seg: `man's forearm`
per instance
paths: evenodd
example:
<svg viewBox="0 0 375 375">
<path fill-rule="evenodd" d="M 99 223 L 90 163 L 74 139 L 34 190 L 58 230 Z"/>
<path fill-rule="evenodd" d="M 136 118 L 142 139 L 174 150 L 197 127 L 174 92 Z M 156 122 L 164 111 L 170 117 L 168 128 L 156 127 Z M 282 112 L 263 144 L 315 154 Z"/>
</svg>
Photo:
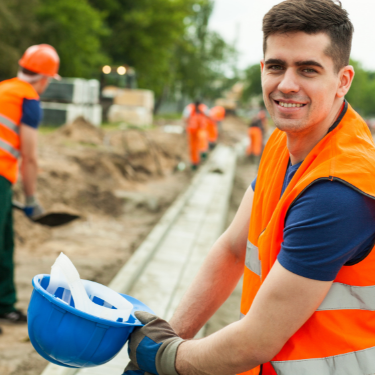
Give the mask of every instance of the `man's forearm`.
<svg viewBox="0 0 375 375">
<path fill-rule="evenodd" d="M 243 258 L 239 259 L 229 250 L 229 246 L 224 235 L 220 237 L 211 250 L 193 283 L 187 291 L 170 322 L 171 325 L 179 336 L 186 339 L 193 338 L 199 330 L 209 319 L 228 297 L 232 292 L 237 284 L 243 272 Z"/>
<path fill-rule="evenodd" d="M 184 342 L 178 348 L 175 367 L 179 375 L 231 375 L 244 372 L 264 363 L 271 361 L 280 351 L 288 340 L 303 326 L 320 305 L 331 288 L 332 282 L 308 279 L 292 273 L 284 268 L 276 261 L 255 298 L 250 310 L 242 320 L 231 324 L 223 329 L 203 339 Z"/>
<path fill-rule="evenodd" d="M 261 359 L 256 350 L 252 350 L 251 345 L 241 339 L 244 335 L 243 328 L 241 322 L 236 322 L 210 336 L 200 340 L 195 340 L 187 341 L 181 344 L 178 349 L 176 361 L 176 369 L 179 375 L 232 375 L 249 370 L 261 364 Z"/>
<path fill-rule="evenodd" d="M 38 167 L 36 158 L 30 158 L 24 157 L 22 161 L 21 168 L 21 172 L 24 192 L 26 197 L 27 196 L 31 196 L 35 195 L 36 189 L 36 183 L 37 179 Z"/>
</svg>

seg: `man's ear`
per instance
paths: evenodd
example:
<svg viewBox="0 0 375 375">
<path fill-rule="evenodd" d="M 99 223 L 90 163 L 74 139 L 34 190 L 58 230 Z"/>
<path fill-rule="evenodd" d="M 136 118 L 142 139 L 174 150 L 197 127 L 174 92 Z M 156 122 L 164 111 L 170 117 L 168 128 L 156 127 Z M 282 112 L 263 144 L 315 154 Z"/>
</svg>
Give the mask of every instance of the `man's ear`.
<svg viewBox="0 0 375 375">
<path fill-rule="evenodd" d="M 340 98 L 344 97 L 350 89 L 355 73 L 353 66 L 349 65 L 341 69 L 339 73 L 339 75 L 340 79 L 337 91 L 337 96 Z"/>
</svg>

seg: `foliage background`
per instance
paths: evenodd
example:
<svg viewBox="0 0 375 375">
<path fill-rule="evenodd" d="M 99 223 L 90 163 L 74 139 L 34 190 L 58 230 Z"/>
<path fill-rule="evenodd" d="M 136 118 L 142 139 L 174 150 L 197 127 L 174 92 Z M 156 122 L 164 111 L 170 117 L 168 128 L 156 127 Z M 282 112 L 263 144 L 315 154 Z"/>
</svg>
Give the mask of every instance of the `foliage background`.
<svg viewBox="0 0 375 375">
<path fill-rule="evenodd" d="M 60 75 L 67 77 L 100 78 L 102 65 L 121 65 L 126 64 L 135 68 L 139 87 L 153 90 L 159 100 L 170 94 L 211 97 L 216 96 L 219 89 L 227 84 L 226 76 L 233 65 L 236 50 L 227 44 L 219 35 L 208 30 L 207 26 L 213 7 L 213 0 L 22 0 L 0 0 L 0 53 L 2 60 L 0 67 L 0 80 L 16 75 L 18 60 L 26 48 L 32 44 L 47 43 L 53 45 L 57 50 L 61 59 Z"/>
<path fill-rule="evenodd" d="M 53 45 L 57 50 L 61 58 L 60 74 L 64 77 L 100 78 L 102 65 L 121 65 L 126 64 L 135 68 L 137 75 L 138 87 L 155 91 L 157 108 L 165 98 L 183 102 L 187 98 L 215 99 L 219 97 L 236 82 L 240 80 L 246 83 L 241 104 L 247 106 L 249 102 L 262 104 L 260 70 L 259 64 L 252 65 L 242 71 L 237 70 L 237 52 L 234 43 L 226 43 L 218 33 L 209 30 L 208 24 L 214 5 L 214 0 L 13 0 L 0 0 L 0 80 L 15 76 L 18 68 L 17 62 L 27 47 L 34 44 L 45 43 Z M 355 68 L 356 74 L 352 87 L 347 96 L 348 100 L 357 111 L 368 117 L 375 116 L 375 72 L 365 70 L 358 61 L 350 61 Z"/>
</svg>

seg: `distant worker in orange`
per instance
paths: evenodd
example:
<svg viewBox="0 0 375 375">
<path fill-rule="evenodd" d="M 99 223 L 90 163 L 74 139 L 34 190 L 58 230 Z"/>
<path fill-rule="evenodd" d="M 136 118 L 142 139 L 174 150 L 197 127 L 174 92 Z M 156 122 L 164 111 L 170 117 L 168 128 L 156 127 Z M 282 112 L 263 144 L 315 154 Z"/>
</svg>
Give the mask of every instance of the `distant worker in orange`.
<svg viewBox="0 0 375 375">
<path fill-rule="evenodd" d="M 207 120 L 207 125 L 206 129 L 207 133 L 207 139 L 209 147 L 210 150 L 214 148 L 216 145 L 218 137 L 218 133 L 217 124 L 211 117 L 208 117 Z"/>
<path fill-rule="evenodd" d="M 218 133 L 220 133 L 222 126 L 222 121 L 224 120 L 226 113 L 225 108 L 221 106 L 216 106 L 210 109 L 210 118 L 216 122 L 217 130 Z"/>
<path fill-rule="evenodd" d="M 190 158 L 192 169 L 197 169 L 201 159 L 206 157 L 208 150 L 207 121 L 209 110 L 208 112 L 208 107 L 199 100 L 197 100 L 193 103 L 187 105 L 183 112 L 183 118 L 186 124 L 186 129 L 188 136 Z"/>
<path fill-rule="evenodd" d="M 225 114 L 225 109 L 222 107 L 218 107 L 218 106 L 212 108 L 209 113 L 210 114 L 208 119 L 207 126 L 208 139 L 209 143 L 209 148 L 212 149 L 216 146 L 219 132 L 218 125 L 219 127 L 218 123 L 224 118 Z"/>
<path fill-rule="evenodd" d="M 252 161 L 253 162 L 259 164 L 261 155 L 263 151 L 265 134 L 267 129 L 267 118 L 265 110 L 261 110 L 253 119 L 250 124 L 248 130 L 249 141 L 249 145 L 246 152 Z"/>
<path fill-rule="evenodd" d="M 40 104 L 39 95 L 45 91 L 51 78 L 60 79 L 58 75 L 59 63 L 59 57 L 55 49 L 51 45 L 42 44 L 29 47 L 19 61 L 19 69 L 17 77 L 0 82 L 0 322 L 15 323 L 26 323 L 26 315 L 15 308 L 16 298 L 16 291 L 14 281 L 14 268 L 13 257 L 14 249 L 12 203 L 12 185 L 17 181 L 19 168 L 20 169 L 25 197 L 25 207 L 24 212 L 26 216 L 33 218 L 37 217 L 43 213 L 43 209 L 36 198 L 37 173 L 38 169 L 37 160 L 37 129 L 42 117 L 42 110 Z M 19 159 L 23 160 L 19 166 Z"/>
<path fill-rule="evenodd" d="M 199 147 L 200 155 L 203 160 L 207 158 L 209 150 L 209 134 L 208 130 L 209 124 L 209 119 L 210 118 L 205 115 L 203 115 L 201 125 L 198 131 Z"/>
</svg>

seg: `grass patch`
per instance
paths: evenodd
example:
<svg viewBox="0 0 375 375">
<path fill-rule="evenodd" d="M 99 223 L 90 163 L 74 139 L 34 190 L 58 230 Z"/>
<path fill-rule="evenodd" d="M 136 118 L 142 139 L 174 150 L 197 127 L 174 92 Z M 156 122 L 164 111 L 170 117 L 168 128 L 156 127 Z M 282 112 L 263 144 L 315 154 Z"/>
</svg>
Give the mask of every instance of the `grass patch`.
<svg viewBox="0 0 375 375">
<path fill-rule="evenodd" d="M 38 129 L 38 131 L 42 134 L 49 134 L 57 130 L 60 126 L 41 125 Z"/>
<path fill-rule="evenodd" d="M 158 114 L 154 115 L 154 119 L 157 120 L 161 119 L 170 120 L 176 120 L 181 119 L 182 115 L 181 113 L 164 113 L 162 114 Z"/>
<path fill-rule="evenodd" d="M 106 131 L 117 130 L 133 130 L 131 129 L 138 130 L 147 130 L 154 129 L 157 127 L 153 124 L 149 125 L 145 125 L 141 126 L 131 125 L 124 122 L 114 123 L 108 123 L 106 122 L 101 124 L 100 128 Z"/>
<path fill-rule="evenodd" d="M 104 122 L 98 127 L 104 130 L 118 130 L 122 124 L 121 122 L 112 123 L 106 122 Z"/>
</svg>

